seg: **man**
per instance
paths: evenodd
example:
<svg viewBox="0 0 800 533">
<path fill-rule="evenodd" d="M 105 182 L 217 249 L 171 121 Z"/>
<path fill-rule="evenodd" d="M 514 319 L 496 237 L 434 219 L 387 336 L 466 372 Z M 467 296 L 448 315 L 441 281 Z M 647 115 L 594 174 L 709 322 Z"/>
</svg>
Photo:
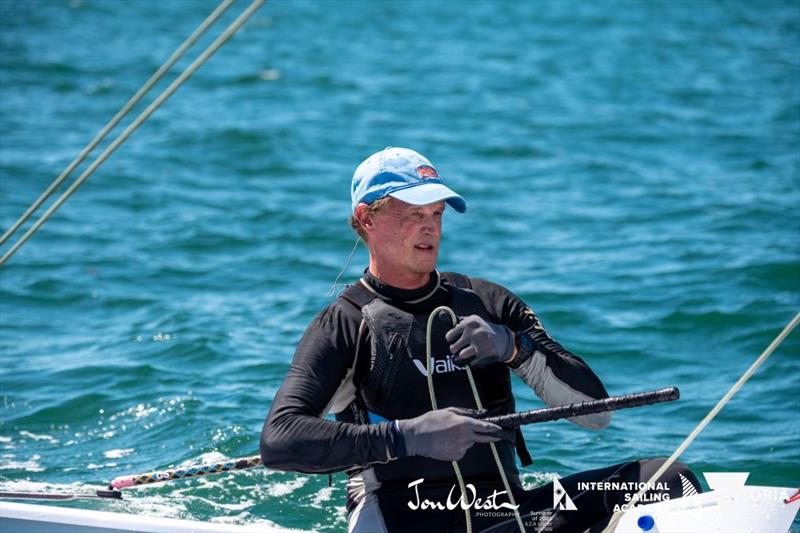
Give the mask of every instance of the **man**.
<svg viewBox="0 0 800 533">
<path fill-rule="evenodd" d="M 583 361 L 563 348 L 546 333 L 533 311 L 504 287 L 484 280 L 436 270 L 443 216 L 446 205 L 461 213 L 467 209 L 464 199 L 446 186 L 429 160 L 410 149 L 388 148 L 370 156 L 354 172 L 351 191 L 353 227 L 369 247 L 369 265 L 360 281 L 349 287 L 314 319 L 302 337 L 287 375 L 271 406 L 261 437 L 261 456 L 266 467 L 312 473 L 348 472 L 349 532 L 464 531 L 468 519 L 473 531 L 518 532 L 521 524 L 528 531 L 580 531 L 602 528 L 615 508 L 637 491 L 636 482 L 646 481 L 662 462 L 658 460 L 636 461 L 572 475 L 532 491 L 522 489 L 514 458 L 516 450 L 525 466 L 531 462 L 520 431 L 508 432 L 479 417 L 515 412 L 509 372 L 514 372 L 550 406 L 608 397 L 602 383 Z M 681 496 L 681 474 L 700 490 L 695 476 L 684 466 L 676 463 L 662 478 L 661 495 Z M 600 430 L 610 423 L 609 412 L 571 419 L 583 427 Z M 580 482 L 630 482 L 630 490 L 611 491 L 580 489 Z M 449 306 L 461 319 L 455 326 L 447 313 L 434 313 L 430 332 L 427 319 L 438 306 Z M 554 505 L 554 492 L 563 487 L 567 497 Z M 473 373 L 478 399 L 472 391 L 465 367 Z M 335 414 L 335 421 L 322 418 L 327 413 Z M 428 388 L 429 367 L 434 391 Z M 452 462 L 456 460 L 463 486 Z M 479 399 L 485 412 L 476 412 Z M 504 474 L 512 494 L 506 493 Z"/>
</svg>

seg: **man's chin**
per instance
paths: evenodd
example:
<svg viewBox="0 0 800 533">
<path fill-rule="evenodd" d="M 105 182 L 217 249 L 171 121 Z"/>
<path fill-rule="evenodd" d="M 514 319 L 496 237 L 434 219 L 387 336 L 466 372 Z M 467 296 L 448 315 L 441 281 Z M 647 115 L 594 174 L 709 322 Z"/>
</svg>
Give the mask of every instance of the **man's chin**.
<svg viewBox="0 0 800 533">
<path fill-rule="evenodd" d="M 437 263 L 435 259 L 431 261 L 422 261 L 417 263 L 414 270 L 418 273 L 422 275 L 428 274 L 432 272 L 436 269 Z"/>
</svg>

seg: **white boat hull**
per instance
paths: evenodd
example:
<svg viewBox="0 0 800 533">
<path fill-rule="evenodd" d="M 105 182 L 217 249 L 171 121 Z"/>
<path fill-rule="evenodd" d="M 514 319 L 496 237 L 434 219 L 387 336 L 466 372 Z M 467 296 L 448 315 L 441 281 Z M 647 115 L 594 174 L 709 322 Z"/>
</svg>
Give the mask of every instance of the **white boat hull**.
<svg viewBox="0 0 800 533">
<path fill-rule="evenodd" d="M 37 505 L 7 502 L 0 502 L 0 532 L 5 533 L 129 533 L 134 532 L 157 533 L 285 533 L 296 530 L 285 529 L 266 523 L 245 526 L 143 516 L 130 514 L 42 505 Z"/>
<path fill-rule="evenodd" d="M 682 498 L 638 506 L 624 514 L 616 529 L 616 533 L 786 533 L 790 528 L 800 506 L 800 499 L 787 504 L 783 502 L 796 493 L 798 489 L 790 488 L 754 486 L 741 486 L 736 488 L 721 489 Z M 650 522 L 645 516 L 652 517 L 652 528 L 644 529 Z"/>
</svg>

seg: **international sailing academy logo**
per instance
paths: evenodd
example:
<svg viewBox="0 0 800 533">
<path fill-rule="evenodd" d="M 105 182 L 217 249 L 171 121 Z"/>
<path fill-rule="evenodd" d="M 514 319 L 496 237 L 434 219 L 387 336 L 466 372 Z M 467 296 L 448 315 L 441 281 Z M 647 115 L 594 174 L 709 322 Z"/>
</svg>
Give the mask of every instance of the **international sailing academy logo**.
<svg viewBox="0 0 800 533">
<path fill-rule="evenodd" d="M 564 510 L 577 510 L 577 508 L 568 494 L 558 480 L 553 480 L 553 509 Z"/>
</svg>

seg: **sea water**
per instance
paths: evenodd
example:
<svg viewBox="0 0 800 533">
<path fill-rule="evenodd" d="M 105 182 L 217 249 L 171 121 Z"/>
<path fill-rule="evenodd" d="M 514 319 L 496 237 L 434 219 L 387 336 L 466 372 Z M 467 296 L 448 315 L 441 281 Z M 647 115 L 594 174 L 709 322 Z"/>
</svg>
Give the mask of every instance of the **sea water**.
<svg viewBox="0 0 800 533">
<path fill-rule="evenodd" d="M 90 490 L 119 475 L 255 454 L 263 421 L 307 323 L 332 299 L 327 295 L 355 240 L 348 226 L 350 176 L 361 159 L 386 146 L 407 146 L 424 153 L 470 206 L 465 214 L 446 212 L 439 267 L 501 282 L 530 304 L 552 336 L 591 365 L 613 395 L 678 385 L 683 397 L 676 403 L 618 412 L 610 428 L 595 433 L 562 421 L 523 428 L 535 464 L 522 470 L 526 486 L 541 485 L 556 476 L 642 457 L 669 455 L 800 308 L 800 6 L 797 2 L 380 1 L 346 2 L 272 0 L 109 159 L 0 271 L 0 490 Z M 216 5 L 214 1 L 1 1 L 0 13 L 0 227 L 7 229 Z M 681 458 L 696 471 L 750 472 L 749 484 L 796 487 L 800 476 L 800 332 L 793 333 Z M 336 532 L 345 528 L 344 474 L 329 477 L 257 470 L 136 489 L 122 502 L 72 502 L 65 505 L 235 523 L 269 520 L 283 526 Z M 518 410 L 541 407 L 533 392 L 514 379 Z M 357 279 L 368 259 L 362 246 L 345 272 L 344 283 Z M 215 35 L 247 5 L 238 1 L 215 27 Z M 177 65 L 182 70 L 200 52 L 198 47 Z"/>
</svg>

